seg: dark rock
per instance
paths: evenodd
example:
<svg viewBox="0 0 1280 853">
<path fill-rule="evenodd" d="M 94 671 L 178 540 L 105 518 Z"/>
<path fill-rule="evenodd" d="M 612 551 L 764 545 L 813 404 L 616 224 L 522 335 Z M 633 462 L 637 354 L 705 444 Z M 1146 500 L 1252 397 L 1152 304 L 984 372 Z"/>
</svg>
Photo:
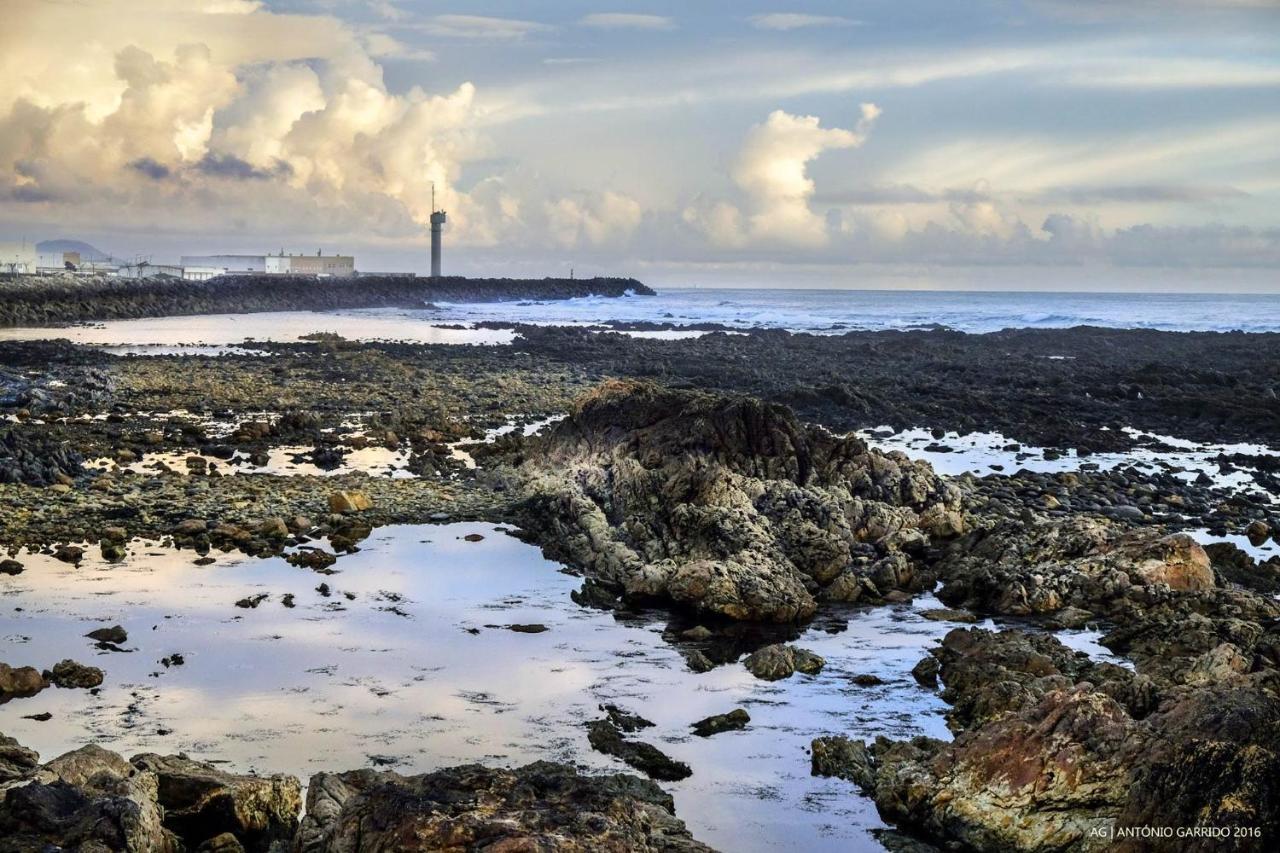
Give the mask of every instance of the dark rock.
<svg viewBox="0 0 1280 853">
<path fill-rule="evenodd" d="M 755 677 L 769 681 L 773 681 L 787 678 L 798 671 L 806 674 L 815 675 L 821 671 L 825 663 L 823 658 L 807 650 L 788 645 L 776 644 L 759 649 L 748 656 L 744 662 L 745 666 Z"/>
<path fill-rule="evenodd" d="M 870 754 L 862 741 L 852 740 L 843 736 L 828 736 L 814 739 L 811 744 L 811 772 L 813 776 L 836 777 L 855 783 L 861 789 L 868 792 L 874 790 L 874 773 Z"/>
<path fill-rule="evenodd" d="M 103 643 L 110 643 L 118 645 L 127 642 L 128 638 L 127 632 L 122 626 L 116 625 L 109 627 L 96 629 L 88 633 L 87 637 Z"/>
<path fill-rule="evenodd" d="M 743 709 L 736 709 L 724 714 L 714 715 L 695 722 L 692 726 L 694 734 L 701 737 L 706 737 L 726 731 L 732 731 L 744 729 L 750 721 L 750 715 Z"/>
<path fill-rule="evenodd" d="M 103 683 L 104 677 L 103 671 L 95 667 L 82 665 L 68 658 L 54 665 L 53 669 L 44 673 L 44 679 L 60 688 L 77 689 L 87 689 L 97 687 Z"/>
<path fill-rule="evenodd" d="M 650 744 L 623 739 L 619 729 L 608 719 L 588 722 L 588 740 L 593 749 L 618 758 L 652 778 L 664 781 L 678 781 L 693 774 L 688 765 L 671 758 Z"/>
</svg>

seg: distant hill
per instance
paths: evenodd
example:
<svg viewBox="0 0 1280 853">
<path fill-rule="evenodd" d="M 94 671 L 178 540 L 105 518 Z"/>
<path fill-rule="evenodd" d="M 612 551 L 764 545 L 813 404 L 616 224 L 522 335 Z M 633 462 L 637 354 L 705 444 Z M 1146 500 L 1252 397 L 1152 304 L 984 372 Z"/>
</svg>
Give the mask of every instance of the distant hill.
<svg viewBox="0 0 1280 853">
<path fill-rule="evenodd" d="M 36 246 L 38 252 L 79 252 L 83 261 L 103 261 L 108 260 L 110 256 L 101 250 L 83 241 L 64 239 L 56 239 L 39 242 Z"/>
</svg>

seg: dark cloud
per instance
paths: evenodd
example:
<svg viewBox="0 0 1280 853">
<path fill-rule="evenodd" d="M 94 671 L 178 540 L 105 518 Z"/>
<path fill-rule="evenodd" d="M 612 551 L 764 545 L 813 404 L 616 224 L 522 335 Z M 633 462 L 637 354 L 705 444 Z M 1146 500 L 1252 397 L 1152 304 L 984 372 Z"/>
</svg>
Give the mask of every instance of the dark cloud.
<svg viewBox="0 0 1280 853">
<path fill-rule="evenodd" d="M 167 166 L 149 157 L 144 157 L 133 161 L 128 164 L 129 168 L 142 174 L 147 177 L 157 181 L 166 179 L 171 176 L 172 172 Z"/>
<path fill-rule="evenodd" d="M 209 151 L 195 166 L 196 170 L 207 176 L 239 180 L 266 180 L 287 177 L 293 173 L 288 163 L 278 160 L 271 169 L 259 169 L 246 161 L 232 155 L 220 155 Z"/>
</svg>

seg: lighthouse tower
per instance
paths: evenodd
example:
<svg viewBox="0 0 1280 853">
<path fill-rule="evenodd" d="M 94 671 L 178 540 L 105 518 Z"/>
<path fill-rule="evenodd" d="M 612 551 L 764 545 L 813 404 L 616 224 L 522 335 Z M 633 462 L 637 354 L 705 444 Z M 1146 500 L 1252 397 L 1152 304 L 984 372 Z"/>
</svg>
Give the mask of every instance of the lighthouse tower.
<svg viewBox="0 0 1280 853">
<path fill-rule="evenodd" d="M 436 209 L 434 183 L 432 189 L 432 212 L 430 216 L 431 232 L 431 278 L 441 278 L 442 233 L 447 217 L 445 211 Z"/>
</svg>

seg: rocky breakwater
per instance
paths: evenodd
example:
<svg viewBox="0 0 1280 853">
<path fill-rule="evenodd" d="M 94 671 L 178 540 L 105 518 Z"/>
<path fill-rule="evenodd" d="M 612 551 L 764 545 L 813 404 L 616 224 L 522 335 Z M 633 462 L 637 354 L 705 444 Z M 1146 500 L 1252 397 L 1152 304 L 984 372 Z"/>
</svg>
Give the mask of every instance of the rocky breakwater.
<svg viewBox="0 0 1280 853">
<path fill-rule="evenodd" d="M 880 600 L 933 585 L 924 555 L 930 547 L 964 532 L 958 491 L 935 475 L 928 465 L 799 423 L 787 409 L 751 398 L 717 396 L 634 381 L 608 382 L 578 401 L 569 416 L 546 435 L 506 445 L 506 463 L 524 497 L 518 512 L 523 528 L 554 558 L 586 572 L 585 598 L 601 604 L 619 596 L 631 601 L 662 600 L 711 618 L 781 623 L 808 619 L 822 601 Z"/>
<path fill-rule="evenodd" d="M 1048 635 L 1019 630 L 956 629 L 917 669 L 925 681 L 940 678 L 956 740 L 877 741 L 870 746 L 837 736 L 814 742 L 814 772 L 851 779 L 874 799 L 883 818 L 935 842 L 979 850 L 1268 850 L 1280 835 L 1280 603 L 1228 582 L 1217 572 L 1205 551 L 1189 537 L 1154 530 L 1132 531 L 1106 519 L 1078 518 L 1059 523 L 1030 515 L 1020 523 L 996 522 L 955 541 L 937 566 L 942 601 L 986 613 L 1025 617 L 1049 626 L 1080 625 L 1096 619 L 1111 627 L 1101 643 L 1132 658 L 1137 669 L 1093 661 Z"/>
<path fill-rule="evenodd" d="M 306 816 L 299 820 L 302 805 L 300 780 L 289 776 L 236 775 L 184 756 L 139 755 L 129 759 L 92 744 L 40 765 L 37 753 L 0 734 L 0 851 L 60 850 L 201 851 L 225 853 L 373 853 L 377 851 L 493 850 L 638 851 L 697 853 L 711 849 L 695 841 L 675 814 L 672 799 L 653 783 L 628 775 L 586 776 L 565 765 L 541 762 L 510 771 L 463 765 L 413 777 L 369 770 L 318 774 L 309 781 Z"/>
<path fill-rule="evenodd" d="M 382 307 L 420 308 L 432 300 L 473 302 L 525 299 L 562 299 L 589 296 L 651 295 L 653 291 L 635 279 L 615 278 L 571 279 L 484 279 L 453 277 L 436 279 L 393 276 L 362 276 L 354 278 L 320 278 L 312 276 L 230 275 L 200 282 L 163 277 L 132 281 L 107 277 L 31 276 L 0 276 L 0 327 L 54 325 L 101 320 L 183 315 L 300 310 L 327 310 Z"/>
</svg>

